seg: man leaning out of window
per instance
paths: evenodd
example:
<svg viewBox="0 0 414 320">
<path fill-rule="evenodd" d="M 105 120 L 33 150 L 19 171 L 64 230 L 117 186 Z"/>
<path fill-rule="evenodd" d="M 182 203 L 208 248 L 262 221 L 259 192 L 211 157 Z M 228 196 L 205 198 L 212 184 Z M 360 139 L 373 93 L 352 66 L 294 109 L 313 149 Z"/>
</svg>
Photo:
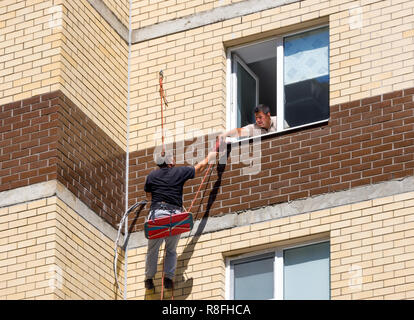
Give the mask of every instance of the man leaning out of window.
<svg viewBox="0 0 414 320">
<path fill-rule="evenodd" d="M 236 128 L 219 135 L 220 141 L 225 141 L 226 137 L 249 137 L 266 134 L 272 132 L 276 132 L 276 116 L 271 116 L 270 109 L 267 105 L 261 104 L 254 108 L 255 119 L 255 123 L 247 125 L 241 128 Z"/>
</svg>

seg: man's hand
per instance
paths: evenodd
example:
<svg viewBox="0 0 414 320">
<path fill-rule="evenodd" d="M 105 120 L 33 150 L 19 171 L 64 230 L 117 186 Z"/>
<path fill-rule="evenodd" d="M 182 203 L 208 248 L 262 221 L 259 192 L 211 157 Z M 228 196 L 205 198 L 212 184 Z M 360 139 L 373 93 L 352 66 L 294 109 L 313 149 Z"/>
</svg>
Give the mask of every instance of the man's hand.
<svg viewBox="0 0 414 320">
<path fill-rule="evenodd" d="M 232 129 L 217 136 L 220 140 L 220 143 L 225 142 L 227 137 L 232 138 L 239 138 L 243 136 L 247 136 L 249 135 L 249 131 L 247 129 L 243 128 L 236 128 Z"/>
<path fill-rule="evenodd" d="M 215 151 L 211 151 L 205 159 L 196 165 L 194 166 L 195 170 L 195 174 L 197 175 L 205 170 L 205 169 L 210 162 L 211 161 L 216 158 L 217 152 Z"/>
</svg>

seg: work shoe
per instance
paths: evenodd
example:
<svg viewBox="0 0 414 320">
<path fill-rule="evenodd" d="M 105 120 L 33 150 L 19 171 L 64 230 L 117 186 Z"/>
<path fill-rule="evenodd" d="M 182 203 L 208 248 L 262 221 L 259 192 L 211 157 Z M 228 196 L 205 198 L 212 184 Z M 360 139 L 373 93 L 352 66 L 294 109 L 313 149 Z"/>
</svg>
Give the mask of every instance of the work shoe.
<svg viewBox="0 0 414 320">
<path fill-rule="evenodd" d="M 172 289 L 173 287 L 173 280 L 170 279 L 165 277 L 164 280 L 164 288 L 167 289 Z"/>
<path fill-rule="evenodd" d="M 145 282 L 145 287 L 147 290 L 151 290 L 155 288 L 154 284 L 152 279 L 146 279 Z"/>
</svg>

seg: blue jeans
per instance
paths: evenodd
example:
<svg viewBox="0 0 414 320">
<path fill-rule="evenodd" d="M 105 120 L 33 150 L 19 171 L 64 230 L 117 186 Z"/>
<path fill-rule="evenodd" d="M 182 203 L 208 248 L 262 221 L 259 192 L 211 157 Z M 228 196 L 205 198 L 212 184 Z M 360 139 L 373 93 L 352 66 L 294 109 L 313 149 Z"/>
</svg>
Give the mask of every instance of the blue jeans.
<svg viewBox="0 0 414 320">
<path fill-rule="evenodd" d="M 176 235 L 163 238 L 153 239 L 149 239 L 148 242 L 145 270 L 145 279 L 153 279 L 157 271 L 157 266 L 159 249 L 164 240 L 165 242 L 165 249 L 166 251 L 164 265 L 164 271 L 165 277 L 173 280 L 177 263 L 177 256 L 176 249 L 180 238 L 180 234 Z M 182 212 L 178 210 L 173 210 L 173 211 L 161 209 L 156 209 L 158 210 L 151 211 L 148 218 L 149 219 L 153 217 L 158 218 L 169 216 L 172 214 L 176 214 Z"/>
</svg>

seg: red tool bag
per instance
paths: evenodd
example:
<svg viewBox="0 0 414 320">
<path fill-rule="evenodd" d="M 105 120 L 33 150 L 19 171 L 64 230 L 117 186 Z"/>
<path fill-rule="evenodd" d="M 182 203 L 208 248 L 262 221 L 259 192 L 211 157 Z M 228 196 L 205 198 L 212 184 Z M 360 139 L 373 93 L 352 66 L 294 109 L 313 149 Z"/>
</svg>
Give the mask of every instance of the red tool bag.
<svg viewBox="0 0 414 320">
<path fill-rule="evenodd" d="M 151 239 L 162 238 L 183 233 L 190 231 L 193 227 L 193 215 L 189 212 L 184 212 L 177 214 L 173 214 L 169 216 L 161 218 L 151 219 L 146 222 L 144 226 L 145 236 L 147 239 Z"/>
</svg>

